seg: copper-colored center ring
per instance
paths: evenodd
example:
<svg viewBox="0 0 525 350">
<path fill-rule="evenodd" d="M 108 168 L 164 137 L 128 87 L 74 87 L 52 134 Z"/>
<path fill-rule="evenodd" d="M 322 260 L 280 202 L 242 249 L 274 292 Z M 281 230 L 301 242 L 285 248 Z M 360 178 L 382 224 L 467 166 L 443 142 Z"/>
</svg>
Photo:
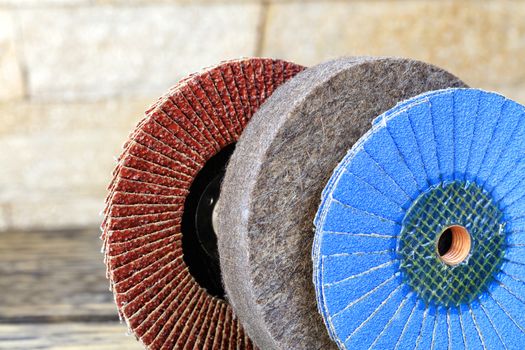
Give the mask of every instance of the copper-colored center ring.
<svg viewBox="0 0 525 350">
<path fill-rule="evenodd" d="M 468 256 L 470 252 L 471 246 L 471 239 L 470 235 L 468 231 L 465 227 L 458 225 L 454 225 L 446 228 L 440 236 L 440 239 L 446 233 L 451 236 L 451 240 L 448 249 L 444 252 L 442 254 L 438 254 L 441 260 L 446 264 L 450 266 L 454 266 L 459 264 L 465 260 Z"/>
</svg>

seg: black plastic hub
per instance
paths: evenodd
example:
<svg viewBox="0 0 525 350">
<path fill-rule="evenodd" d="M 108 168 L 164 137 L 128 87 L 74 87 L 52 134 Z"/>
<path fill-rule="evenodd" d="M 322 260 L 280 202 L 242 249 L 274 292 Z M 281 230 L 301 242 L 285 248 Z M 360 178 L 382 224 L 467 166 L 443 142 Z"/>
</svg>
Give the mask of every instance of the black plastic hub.
<svg viewBox="0 0 525 350">
<path fill-rule="evenodd" d="M 194 180 L 185 202 L 184 211 L 181 226 L 182 231 L 183 255 L 184 260 L 188 267 L 190 272 L 197 282 L 211 294 L 224 300 L 225 295 L 222 280 L 216 234 L 213 225 L 213 213 L 220 194 L 220 188 L 225 172 L 226 165 L 234 150 L 236 144 L 231 144 L 209 159 Z"/>
</svg>

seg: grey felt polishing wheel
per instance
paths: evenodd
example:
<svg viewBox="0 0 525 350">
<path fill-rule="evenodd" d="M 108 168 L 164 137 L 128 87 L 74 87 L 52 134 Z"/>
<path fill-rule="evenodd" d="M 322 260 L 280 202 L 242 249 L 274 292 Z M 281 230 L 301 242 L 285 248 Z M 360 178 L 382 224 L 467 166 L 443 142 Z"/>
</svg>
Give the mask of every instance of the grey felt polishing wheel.
<svg viewBox="0 0 525 350">
<path fill-rule="evenodd" d="M 334 168 L 356 141 L 370 128 L 373 118 L 408 98 L 429 90 L 465 86 L 458 78 L 437 67 L 410 59 L 357 57 L 339 59 L 307 69 L 277 89 L 253 117 L 239 140 L 226 172 L 217 209 L 216 226 L 224 285 L 230 302 L 252 340 L 262 349 L 335 349 L 336 345 L 330 340 L 317 309 L 312 277 L 311 249 L 313 238 L 313 220 L 318 207 L 322 191 Z"/>
</svg>

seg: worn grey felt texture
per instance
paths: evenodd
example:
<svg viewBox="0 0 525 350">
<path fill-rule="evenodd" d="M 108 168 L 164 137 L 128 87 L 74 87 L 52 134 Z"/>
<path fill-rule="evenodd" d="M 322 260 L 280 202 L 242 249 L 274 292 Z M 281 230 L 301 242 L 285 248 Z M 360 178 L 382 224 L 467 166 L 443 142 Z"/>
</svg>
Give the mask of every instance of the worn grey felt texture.
<svg viewBox="0 0 525 350">
<path fill-rule="evenodd" d="M 261 349 L 336 349 L 336 345 L 330 340 L 317 309 L 312 279 L 311 249 L 313 237 L 313 220 L 319 204 L 322 190 L 335 167 L 349 149 L 369 128 L 373 119 L 399 102 L 429 90 L 465 86 L 458 78 L 437 67 L 409 59 L 357 57 L 339 59 L 307 69 L 277 89 L 254 116 L 240 138 L 227 169 L 217 210 L 217 222 L 218 240 L 224 284 L 230 302 L 251 338 Z"/>
</svg>

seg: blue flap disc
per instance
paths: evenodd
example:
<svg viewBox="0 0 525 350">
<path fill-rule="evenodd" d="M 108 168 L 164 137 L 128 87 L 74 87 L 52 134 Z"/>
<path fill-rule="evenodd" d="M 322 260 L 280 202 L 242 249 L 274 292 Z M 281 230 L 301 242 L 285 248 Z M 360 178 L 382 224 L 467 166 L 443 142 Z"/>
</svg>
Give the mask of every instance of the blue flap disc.
<svg viewBox="0 0 525 350">
<path fill-rule="evenodd" d="M 525 107 L 497 94 L 474 89 L 446 89 L 423 94 L 402 103 L 375 119 L 371 130 L 355 144 L 335 170 L 323 192 L 322 201 L 315 220 L 316 232 L 313 250 L 314 282 L 320 311 L 331 336 L 342 349 L 525 349 Z"/>
</svg>

